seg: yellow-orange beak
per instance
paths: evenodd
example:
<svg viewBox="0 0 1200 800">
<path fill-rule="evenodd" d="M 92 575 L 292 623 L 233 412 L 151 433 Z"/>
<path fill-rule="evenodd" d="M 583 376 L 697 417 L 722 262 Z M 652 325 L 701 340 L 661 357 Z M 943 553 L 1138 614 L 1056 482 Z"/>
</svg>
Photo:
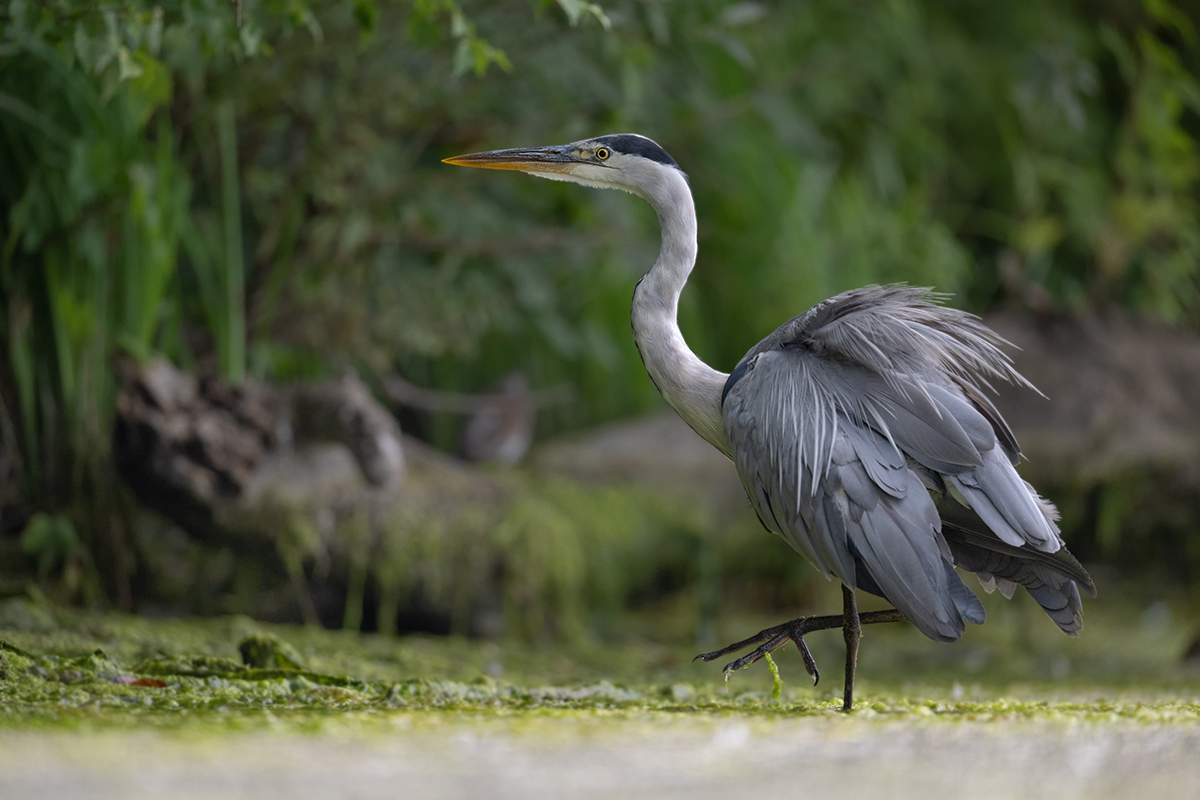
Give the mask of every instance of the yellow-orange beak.
<svg viewBox="0 0 1200 800">
<path fill-rule="evenodd" d="M 586 162 L 575 155 L 569 145 L 532 148 L 517 148 L 462 155 L 444 159 L 444 163 L 462 166 L 503 170 L 514 170 L 526 172 L 568 172 L 573 165 Z"/>
</svg>

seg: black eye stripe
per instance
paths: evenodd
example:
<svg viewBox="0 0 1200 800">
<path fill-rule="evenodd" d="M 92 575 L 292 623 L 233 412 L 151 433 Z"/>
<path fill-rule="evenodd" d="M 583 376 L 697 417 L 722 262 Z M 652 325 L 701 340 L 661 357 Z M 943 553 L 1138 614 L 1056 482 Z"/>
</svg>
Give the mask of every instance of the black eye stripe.
<svg viewBox="0 0 1200 800">
<path fill-rule="evenodd" d="M 678 168 L 678 163 L 656 143 L 645 137 L 635 134 L 613 134 L 596 138 L 591 141 L 594 146 L 607 146 L 611 151 L 618 152 L 628 155 L 634 155 L 651 160 L 664 165 Z"/>
</svg>

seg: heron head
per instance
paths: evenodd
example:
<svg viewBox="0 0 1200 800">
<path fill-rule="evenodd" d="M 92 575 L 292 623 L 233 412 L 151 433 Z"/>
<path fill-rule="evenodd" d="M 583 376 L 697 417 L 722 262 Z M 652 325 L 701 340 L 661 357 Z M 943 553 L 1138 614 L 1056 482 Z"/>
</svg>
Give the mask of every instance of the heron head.
<svg viewBox="0 0 1200 800">
<path fill-rule="evenodd" d="M 443 160 L 449 164 L 492 169 L 515 170 L 550 179 L 568 181 L 598 188 L 620 189 L 645 197 L 663 180 L 665 170 L 682 174 L 673 158 L 660 146 L 648 138 L 635 134 L 613 134 L 564 145 L 500 150 L 451 157 Z"/>
</svg>

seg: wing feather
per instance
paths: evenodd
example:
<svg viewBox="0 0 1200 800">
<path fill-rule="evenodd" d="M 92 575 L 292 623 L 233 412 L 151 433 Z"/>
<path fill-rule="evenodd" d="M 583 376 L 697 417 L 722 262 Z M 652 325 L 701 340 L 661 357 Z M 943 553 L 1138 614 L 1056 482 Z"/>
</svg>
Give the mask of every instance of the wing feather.
<svg viewBox="0 0 1200 800">
<path fill-rule="evenodd" d="M 749 352 L 726 383 L 722 405 L 725 429 L 739 473 L 760 518 L 824 573 L 851 585 L 879 591 L 931 638 L 947 641 L 959 638 L 966 622 L 983 622 L 983 607 L 954 571 L 955 560 L 966 559 L 988 586 L 1022 584 L 1068 633 L 1078 613 L 1077 574 L 1046 566 L 1062 546 L 1050 507 L 1012 469 L 1020 453 L 1014 436 L 983 392 L 994 377 L 1028 386 L 999 347 L 1005 342 L 972 316 L 937 305 L 929 290 L 892 285 L 844 293 L 791 320 Z M 976 533 L 999 550 L 959 538 L 947 541 L 932 492 L 960 497 L 980 520 Z"/>
</svg>

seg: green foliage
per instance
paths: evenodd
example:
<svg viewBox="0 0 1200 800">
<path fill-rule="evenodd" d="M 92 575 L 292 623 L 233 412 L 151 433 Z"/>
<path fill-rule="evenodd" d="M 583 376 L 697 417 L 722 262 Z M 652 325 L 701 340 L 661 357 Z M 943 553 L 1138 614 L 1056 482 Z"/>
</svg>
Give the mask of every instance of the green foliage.
<svg viewBox="0 0 1200 800">
<path fill-rule="evenodd" d="M 725 370 L 773 326 L 835 291 L 870 282 L 905 280 L 953 292 L 978 311 L 1000 303 L 1046 309 L 1122 307 L 1194 325 L 1200 318 L 1200 80 L 1196 9 L 1164 0 L 1059 3 L 905 0 L 858 7 L 831 0 L 802 3 L 539 0 L 330 0 L 10 1 L 0 12 L 0 330 L 0 431 L 29 507 L 69 518 L 113 595 L 124 579 L 122 505 L 107 459 L 115 390 L 111 367 L 115 353 L 161 353 L 184 365 L 275 380 L 326 374 L 353 364 L 369 376 L 399 371 L 415 383 L 476 390 L 519 367 L 539 386 L 568 380 L 588 402 L 543 413 L 544 433 L 646 409 L 658 401 L 627 334 L 629 288 L 654 256 L 654 220 L 647 207 L 626 197 L 507 176 L 450 171 L 439 158 L 489 147 L 556 143 L 622 129 L 653 135 L 689 170 L 702 224 L 701 260 L 680 312 L 685 333 L 702 356 Z M 433 436 L 448 444 L 454 425 L 438 423 Z"/>
<path fill-rule="evenodd" d="M 82 534 L 86 549 L 98 554 L 111 591 L 127 595 L 121 502 L 107 458 L 115 392 L 113 360 L 121 350 L 140 359 L 158 351 L 182 363 L 210 363 L 236 381 L 246 367 L 246 249 L 236 87 L 243 73 L 277 41 L 304 40 L 308 48 L 325 40 L 321 21 L 305 2 L 265 2 L 243 12 L 220 0 L 199 0 L 162 4 L 137 0 L 99 5 L 68 0 L 37 5 L 14 0 L 1 12 L 0 81 L 0 304 L 4 305 L 3 352 L 0 362 L 0 431 L 27 506 L 65 512 Z M 418 3 L 411 18 L 441 31 L 441 16 L 460 56 L 466 52 L 477 75 L 493 64 L 508 66 L 504 54 L 483 42 L 455 3 Z M 366 41 L 377 14 L 375 4 L 365 0 L 353 7 L 357 33 Z M 41 542 L 43 526 L 35 516 L 26 537 Z"/>
<path fill-rule="evenodd" d="M 486 74 L 488 67 L 494 64 L 502 69 L 508 70 L 512 68 L 507 56 L 477 35 L 474 24 L 468 20 L 458 3 L 453 0 L 415 0 L 413 12 L 409 17 L 408 35 L 412 40 L 432 45 L 441 41 L 444 29 L 448 29 L 455 43 L 453 62 L 453 75 L 460 76 L 471 70 L 477 77 Z M 362 29 L 362 21 L 359 9 L 364 3 L 355 5 L 355 18 Z"/>
<path fill-rule="evenodd" d="M 78 537 L 74 527 L 68 519 L 38 513 L 33 516 L 22 535 L 22 549 L 28 554 L 36 559 L 38 578 L 44 581 L 49 577 L 53 569 L 66 563 L 72 556 L 77 554 Z"/>
<path fill-rule="evenodd" d="M 1 222 L 4 247 L 0 262 L 0 292 L 5 313 L 3 402 L 5 449 L 15 457 L 25 493 L 35 506 L 70 510 L 89 547 L 108 550 L 109 542 L 97 539 L 97 526 L 79 525 L 92 513 L 104 519 L 112 514 L 111 479 L 103 467 L 111 427 L 113 384 L 111 358 L 118 347 L 143 355 L 153 348 L 162 302 L 177 264 L 177 231 L 187 210 L 189 181 L 176 157 L 174 132 L 161 121 L 147 136 L 151 117 L 172 98 L 172 84 L 166 66 L 157 58 L 165 31 L 161 12 L 121 13 L 109 8 L 79 14 L 70 25 L 56 24 L 63 9 L 12 3 L 7 11 L 0 71 L 0 108 L 0 195 L 6 212 Z M 34 516 L 25 541 L 49 541 L 37 532 L 49 529 Z"/>
<path fill-rule="evenodd" d="M 386 31 L 416 31 L 402 7 L 379 5 L 372 40 L 363 45 L 353 16 L 334 6 L 317 8 L 326 47 L 318 52 L 291 39 L 242 77 L 245 122 L 247 206 L 258 233 L 257 261 L 271 276 L 259 330 L 274 331 L 254 344 L 253 369 L 268 377 L 350 360 L 371 373 L 399 368 L 414 381 L 477 390 L 518 367 L 539 383 L 573 381 L 590 405 L 546 414 L 545 429 L 576 426 L 649 406 L 655 398 L 627 336 L 628 287 L 653 258 L 653 216 L 636 201 L 508 176 L 449 173 L 436 157 L 487 147 L 561 142 L 605 131 L 635 129 L 657 137 L 690 172 L 702 225 L 701 261 L 681 310 L 685 332 L 700 354 L 725 369 L 773 326 L 831 293 L 863 283 L 905 280 L 957 293 L 976 310 L 1004 302 L 1041 309 L 1122 306 L 1183 321 L 1198 319 L 1194 144 L 1197 50 L 1189 16 L 1165 3 L 1054 7 L 1021 3 L 1000 13 L 980 2 L 949 8 L 913 0 L 860 9 L 837 3 L 657 3 L 609 2 L 595 25 L 578 3 L 558 3 L 565 13 L 516 22 L 515 4 L 461 6 L 513 66 L 476 82 L 429 53 L 396 47 Z M 296 352 L 321 353 L 316 363 L 296 360 Z"/>
<path fill-rule="evenodd" d="M 698 541 L 715 535 L 710 522 L 681 503 L 629 485 L 590 487 L 565 479 L 523 479 L 507 474 L 489 493 L 497 495 L 486 502 L 473 498 L 448 496 L 422 499 L 419 487 L 410 494 L 409 501 L 381 523 L 376 545 L 363 536 L 364 558 L 378 592 L 378 630 L 395 630 L 397 616 L 404 603 L 420 597 L 422 606 L 448 614 L 452 631 L 469 633 L 482 610 L 501 607 L 507 634 L 528 640 L 541 640 L 552 634 L 575 642 L 609 626 L 615 617 L 645 599 L 661 599 L 696 583 Z M 347 598 L 347 619 L 355 602 L 361 610 L 362 593 L 354 589 L 352 578 Z"/>
</svg>

